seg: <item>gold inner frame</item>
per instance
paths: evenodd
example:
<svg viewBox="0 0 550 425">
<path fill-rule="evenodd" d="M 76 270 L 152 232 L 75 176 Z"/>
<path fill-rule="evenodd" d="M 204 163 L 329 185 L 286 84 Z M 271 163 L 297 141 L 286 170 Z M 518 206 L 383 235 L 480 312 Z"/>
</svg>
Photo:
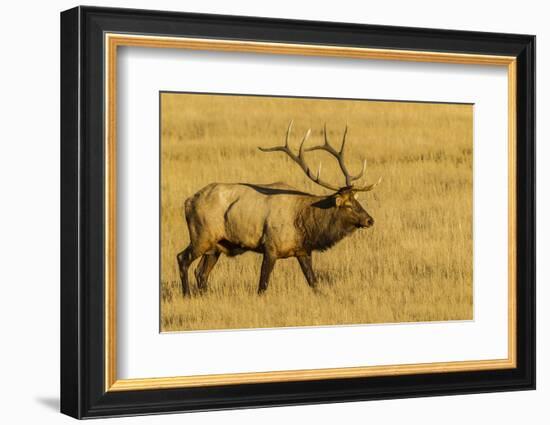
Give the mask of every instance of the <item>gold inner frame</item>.
<svg viewBox="0 0 550 425">
<path fill-rule="evenodd" d="M 516 58 L 512 56 L 502 56 L 365 48 L 207 39 L 167 37 L 105 33 L 105 51 L 105 214 L 105 391 L 119 391 L 138 390 L 294 381 L 432 373 L 505 369 L 516 368 L 516 167 Z M 275 54 L 337 57 L 349 58 L 501 66 L 507 67 L 508 77 L 508 357 L 504 359 L 353 367 L 239 373 L 166 377 L 160 378 L 118 379 L 116 372 L 116 263 L 116 124 L 117 50 L 119 46 L 243 52 Z"/>
</svg>

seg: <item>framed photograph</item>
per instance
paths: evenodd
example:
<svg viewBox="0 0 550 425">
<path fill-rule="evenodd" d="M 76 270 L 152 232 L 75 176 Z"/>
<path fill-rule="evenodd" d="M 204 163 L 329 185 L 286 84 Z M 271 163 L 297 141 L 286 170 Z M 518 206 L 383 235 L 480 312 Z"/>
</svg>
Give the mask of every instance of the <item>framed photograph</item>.
<svg viewBox="0 0 550 425">
<path fill-rule="evenodd" d="M 61 250 L 61 412 L 79 418 L 535 389 L 535 36 L 119 9 L 79 7 L 61 13 Z"/>
</svg>

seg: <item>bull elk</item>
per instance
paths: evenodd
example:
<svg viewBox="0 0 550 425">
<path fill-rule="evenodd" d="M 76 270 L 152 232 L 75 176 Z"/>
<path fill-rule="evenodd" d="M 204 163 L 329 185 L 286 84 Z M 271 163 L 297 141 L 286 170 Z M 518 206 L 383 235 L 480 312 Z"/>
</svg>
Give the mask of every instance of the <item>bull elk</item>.
<svg viewBox="0 0 550 425">
<path fill-rule="evenodd" d="M 277 259 L 295 257 L 310 287 L 315 288 L 317 281 L 312 265 L 312 251 L 325 251 L 359 228 L 368 228 L 375 222 L 357 200 L 357 193 L 372 190 L 382 179 L 373 184 L 360 186 L 353 184 L 363 176 L 366 166 L 366 160 L 357 175 L 350 175 L 344 161 L 344 150 L 346 142 L 347 126 L 344 132 L 340 149 L 336 149 L 329 143 L 325 123 L 324 132 L 324 144 L 307 148 L 305 144 L 312 130 L 308 130 L 302 140 L 297 154 L 289 148 L 292 120 L 288 126 L 284 145 L 268 148 L 258 147 L 263 152 L 282 152 L 289 156 L 313 182 L 333 192 L 327 196 L 319 196 L 299 191 L 285 184 L 277 183 L 264 185 L 241 183 L 234 184 L 212 183 L 200 190 L 185 201 L 185 214 L 190 236 L 190 244 L 177 255 L 183 295 L 190 295 L 188 269 L 195 260 L 202 257 L 195 271 L 199 291 L 207 290 L 208 277 L 222 253 L 232 257 L 248 251 L 263 254 L 258 291 L 259 295 L 267 289 L 271 272 Z M 315 175 L 304 160 L 304 153 L 316 150 L 326 152 L 336 159 L 345 178 L 345 186 L 340 187 L 321 179 L 321 163 Z"/>
</svg>

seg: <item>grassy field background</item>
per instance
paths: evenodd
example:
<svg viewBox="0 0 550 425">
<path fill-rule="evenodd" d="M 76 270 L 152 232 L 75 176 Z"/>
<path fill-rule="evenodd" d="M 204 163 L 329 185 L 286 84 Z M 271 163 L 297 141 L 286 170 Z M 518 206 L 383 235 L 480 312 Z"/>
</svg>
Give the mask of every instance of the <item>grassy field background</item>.
<svg viewBox="0 0 550 425">
<path fill-rule="evenodd" d="M 161 331 L 169 331 L 428 321 L 473 319 L 472 252 L 472 173 L 473 106 L 464 105 L 182 94 L 162 93 L 161 102 Z M 289 120 L 294 120 L 292 146 L 297 149 L 302 136 L 310 127 L 312 131 L 308 144 L 322 143 L 322 127 L 326 121 L 331 142 L 339 145 L 345 125 L 349 125 L 346 159 L 351 173 L 359 171 L 363 159 L 367 159 L 367 181 L 372 182 L 382 175 L 384 181 L 373 191 L 361 195 L 360 201 L 375 220 L 374 227 L 356 232 L 325 253 L 313 253 L 314 268 L 319 278 L 320 294 L 314 294 L 308 286 L 295 259 L 278 260 L 268 290 L 262 298 L 256 295 L 262 256 L 250 252 L 232 259 L 222 256 L 210 276 L 208 294 L 182 299 L 176 256 L 189 242 L 183 209 L 184 200 L 210 182 L 235 182 L 266 183 L 281 181 L 314 194 L 330 193 L 307 179 L 299 167 L 282 153 L 262 153 L 256 147 L 282 144 Z M 323 161 L 323 177 L 329 181 L 344 182 L 335 160 L 321 151 L 306 154 L 312 169 Z M 190 270 L 191 289 L 197 291 L 193 272 L 197 260 Z"/>
</svg>

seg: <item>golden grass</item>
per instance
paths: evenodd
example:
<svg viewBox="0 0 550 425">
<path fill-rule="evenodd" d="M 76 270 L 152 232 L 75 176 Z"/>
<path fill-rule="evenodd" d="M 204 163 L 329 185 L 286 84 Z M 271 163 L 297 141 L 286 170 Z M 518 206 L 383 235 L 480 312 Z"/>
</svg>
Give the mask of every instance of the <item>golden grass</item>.
<svg viewBox="0 0 550 425">
<path fill-rule="evenodd" d="M 472 172 L 473 106 L 464 105 L 182 94 L 162 93 L 161 101 L 161 330 L 166 331 L 428 321 L 464 320 L 473 318 L 472 253 Z M 383 175 L 383 181 L 374 191 L 362 195 L 362 203 L 375 220 L 374 228 L 358 231 L 325 253 L 313 253 L 314 268 L 320 280 L 320 294 L 314 294 L 307 285 L 295 259 L 278 260 L 266 294 L 260 298 L 256 293 L 262 256 L 251 252 L 235 258 L 222 257 L 211 274 L 208 294 L 182 299 L 176 256 L 189 242 L 183 210 L 184 200 L 210 182 L 238 182 L 265 183 L 281 181 L 314 194 L 329 193 L 305 177 L 299 167 L 281 153 L 262 153 L 256 147 L 282 144 L 288 122 L 293 118 L 294 122 L 292 142 L 295 149 L 307 129 L 312 128 L 309 144 L 322 142 L 322 126 L 326 121 L 332 143 L 340 143 L 344 126 L 348 123 L 347 161 L 353 173 L 365 157 L 368 161 L 367 178 L 370 182 Z M 333 159 L 320 152 L 311 152 L 307 158 L 314 169 L 322 158 L 324 179 L 343 182 Z M 190 271 L 191 288 L 196 288 L 193 272 L 197 260 Z"/>
</svg>

